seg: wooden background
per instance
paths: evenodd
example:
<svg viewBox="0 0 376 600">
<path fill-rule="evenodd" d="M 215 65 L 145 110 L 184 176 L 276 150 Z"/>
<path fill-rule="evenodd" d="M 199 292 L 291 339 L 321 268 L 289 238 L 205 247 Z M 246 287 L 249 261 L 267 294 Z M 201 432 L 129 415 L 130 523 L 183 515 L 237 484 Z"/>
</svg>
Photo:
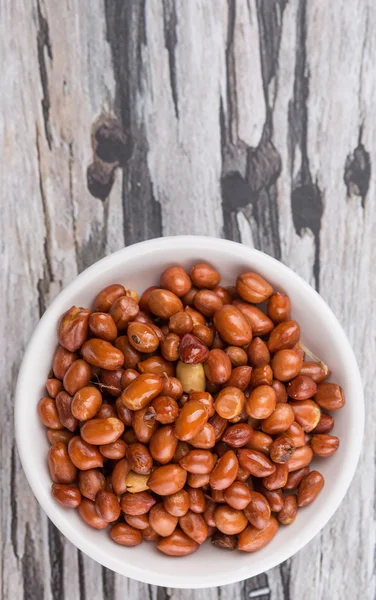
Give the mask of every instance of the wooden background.
<svg viewBox="0 0 376 600">
<path fill-rule="evenodd" d="M 373 600 L 375 596 L 375 439 L 376 405 L 372 385 L 375 376 L 376 216 L 374 156 L 376 152 L 376 5 L 372 0 L 34 0 L 0 0 L 1 92 L 0 96 L 1 216 L 0 220 L 1 360 L 1 598 L 5 600 L 280 600 Z M 65 540 L 41 511 L 24 478 L 13 439 L 13 390 L 23 352 L 40 315 L 58 293 L 76 274 L 104 255 L 132 243 L 156 236 L 187 233 L 205 234 L 230 238 L 261 249 L 283 261 L 317 288 L 341 321 L 354 347 L 364 379 L 367 405 L 366 441 L 358 472 L 342 506 L 318 537 L 291 560 L 256 578 L 234 585 L 203 591 L 167 590 L 130 581 L 100 567 Z"/>
</svg>

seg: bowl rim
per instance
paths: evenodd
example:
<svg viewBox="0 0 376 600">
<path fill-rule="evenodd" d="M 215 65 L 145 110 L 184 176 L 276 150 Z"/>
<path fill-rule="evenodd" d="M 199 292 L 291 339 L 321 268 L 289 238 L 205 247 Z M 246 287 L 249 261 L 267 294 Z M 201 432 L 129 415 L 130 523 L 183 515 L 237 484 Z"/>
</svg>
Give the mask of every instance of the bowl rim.
<svg viewBox="0 0 376 600">
<path fill-rule="evenodd" d="M 142 569 L 103 552 L 99 546 L 94 546 L 85 541 L 69 522 L 56 511 L 38 486 L 38 470 L 32 468 L 32 461 L 26 445 L 22 443 L 24 423 L 21 407 L 23 403 L 21 392 L 28 363 L 38 346 L 38 338 L 41 331 L 49 326 L 49 315 L 57 305 L 63 304 L 77 286 L 82 289 L 91 279 L 93 275 L 100 276 L 112 265 L 133 254 L 139 259 L 162 246 L 169 246 L 173 248 L 189 246 L 204 256 L 205 246 L 219 245 L 243 260 L 256 256 L 273 265 L 278 264 L 278 268 L 297 281 L 300 286 L 313 295 L 320 308 L 330 320 L 347 354 L 352 371 L 352 378 L 359 389 L 358 406 L 359 410 L 356 426 L 356 435 L 352 435 L 352 452 L 344 474 L 342 486 L 336 491 L 334 500 L 323 507 L 319 526 L 308 528 L 304 536 L 295 536 L 289 545 L 275 553 L 275 558 L 261 561 L 259 574 L 284 562 L 308 544 L 324 527 L 339 507 L 355 474 L 362 447 L 365 419 L 363 386 L 356 358 L 346 334 L 335 315 L 318 292 L 293 270 L 281 262 L 265 253 L 237 242 L 209 236 L 180 235 L 163 237 L 143 241 L 123 248 L 95 262 L 76 277 L 56 296 L 39 321 L 26 348 L 19 372 L 15 392 L 15 402 L 14 417 L 16 442 L 21 463 L 28 482 L 36 498 L 48 517 L 70 542 L 83 552 L 100 564 L 120 574 L 148 584 L 185 589 L 204 588 L 235 583 L 256 575 L 246 566 L 239 571 L 218 572 L 182 580 L 180 575 L 170 576 L 167 582 L 163 573 L 149 572 L 146 566 Z"/>
</svg>

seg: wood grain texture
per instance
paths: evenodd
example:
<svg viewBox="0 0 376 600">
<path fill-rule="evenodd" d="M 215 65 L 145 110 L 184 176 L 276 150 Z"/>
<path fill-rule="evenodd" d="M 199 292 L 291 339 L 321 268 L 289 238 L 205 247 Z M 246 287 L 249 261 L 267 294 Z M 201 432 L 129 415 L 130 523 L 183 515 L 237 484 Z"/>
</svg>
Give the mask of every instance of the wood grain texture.
<svg viewBox="0 0 376 600">
<path fill-rule="evenodd" d="M 376 179 L 373 161 L 376 154 L 376 124 L 374 116 L 376 73 L 374 68 L 376 13 L 373 0 L 350 0 L 332 3 L 315 0 L 93 0 L 4 0 L 0 4 L 0 54 L 3 58 L 0 101 L 1 195 L 0 237 L 2 265 L 0 276 L 3 303 L 0 338 L 6 343 L 0 363 L 3 398 L 0 404 L 2 470 L 0 474 L 1 552 L 1 598 L 19 600 L 204 600 L 326 600 L 375 599 L 375 486 L 376 412 L 373 391 L 376 321 L 374 314 L 376 246 Z M 229 237 L 267 252 L 287 264 L 318 289 L 343 324 L 356 353 L 363 376 L 367 406 L 366 443 L 357 474 L 340 509 L 319 536 L 293 558 L 269 572 L 239 584 L 206 590 L 167 590 L 127 580 L 103 568 L 76 550 L 45 517 L 30 491 L 20 466 L 12 434 L 13 392 L 20 360 L 39 317 L 55 296 L 76 274 L 109 252 L 143 239 L 185 232 Z"/>
</svg>

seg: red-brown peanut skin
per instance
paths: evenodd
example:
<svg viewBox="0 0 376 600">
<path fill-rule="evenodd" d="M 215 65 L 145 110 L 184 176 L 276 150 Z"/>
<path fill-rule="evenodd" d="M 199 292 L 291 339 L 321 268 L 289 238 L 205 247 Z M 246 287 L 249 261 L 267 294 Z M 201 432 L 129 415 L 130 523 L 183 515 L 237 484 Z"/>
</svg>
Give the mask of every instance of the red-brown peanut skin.
<svg viewBox="0 0 376 600">
<path fill-rule="evenodd" d="M 76 353 L 71 352 L 65 348 L 63 346 L 59 345 L 56 350 L 53 357 L 53 362 L 52 366 L 53 372 L 56 378 L 62 381 L 68 369 L 71 365 L 78 357 Z"/>
<path fill-rule="evenodd" d="M 264 487 L 270 491 L 274 491 L 274 490 L 282 488 L 286 485 L 289 473 L 288 466 L 282 463 L 276 465 L 276 471 L 271 475 L 267 477 L 262 480 Z"/>
<path fill-rule="evenodd" d="M 133 493 L 127 492 L 122 495 L 120 501 L 121 508 L 124 513 L 134 516 L 137 516 L 148 513 L 151 508 L 156 504 L 156 500 L 150 493 L 146 491 Z"/>
<path fill-rule="evenodd" d="M 345 403 L 345 399 L 344 394 L 342 388 L 338 385 L 333 383 L 327 382 L 323 382 L 318 385 L 315 400 L 318 405 L 325 410 L 337 410 L 343 407 Z"/>
<path fill-rule="evenodd" d="M 80 389 L 87 385 L 89 382 L 92 374 L 92 370 L 89 364 L 85 361 L 81 359 L 78 359 L 69 367 L 64 377 L 63 381 L 65 390 L 72 396 Z"/>
<path fill-rule="evenodd" d="M 138 410 L 143 408 L 146 406 L 161 393 L 163 378 L 160 374 L 146 373 L 141 375 L 130 384 L 122 393 L 121 398 L 124 405 L 131 410 Z"/>
<path fill-rule="evenodd" d="M 208 527 L 202 515 L 188 510 L 187 513 L 179 518 L 179 525 L 186 535 L 195 541 L 199 544 L 201 544 L 205 541 L 208 536 Z"/>
<path fill-rule="evenodd" d="M 79 436 L 74 436 L 69 442 L 68 447 L 68 451 L 70 459 L 76 467 L 82 471 L 103 466 L 103 458 L 97 447 L 88 443 Z"/>
<path fill-rule="evenodd" d="M 217 396 L 215 403 L 215 409 L 218 414 L 223 418 L 227 419 L 233 419 L 239 416 L 242 410 L 245 403 L 245 396 L 243 392 L 238 388 L 229 386 L 222 389 Z"/>
<path fill-rule="evenodd" d="M 46 382 L 45 386 L 48 394 L 50 398 L 56 398 L 57 394 L 61 391 L 63 390 L 63 386 L 62 382 L 58 379 L 54 378 L 49 378 Z"/>
<path fill-rule="evenodd" d="M 239 510 L 243 510 L 247 507 L 251 500 L 251 492 L 249 488 L 243 483 L 239 481 L 234 481 L 230 486 L 223 491 L 224 498 L 228 505 L 235 509 Z"/>
<path fill-rule="evenodd" d="M 234 535 L 239 533 L 244 530 L 248 523 L 247 517 L 245 516 L 244 512 L 236 509 L 226 504 L 218 506 L 214 512 L 214 516 L 215 526 L 223 533 L 230 535 Z"/>
<path fill-rule="evenodd" d="M 172 316 L 178 312 L 182 311 L 184 307 L 181 301 L 178 296 L 169 290 L 157 289 L 151 292 L 148 299 L 148 304 L 150 312 L 151 312 L 158 317 L 167 320 Z"/>
<path fill-rule="evenodd" d="M 317 390 L 317 385 L 310 377 L 299 375 L 288 383 L 287 388 L 288 395 L 295 400 L 305 400 L 310 398 L 315 395 Z"/>
<path fill-rule="evenodd" d="M 246 365 L 237 367 L 232 370 L 231 375 L 229 379 L 224 385 L 227 386 L 236 387 L 243 391 L 247 388 L 251 380 L 252 371 L 252 367 Z"/>
<path fill-rule="evenodd" d="M 89 328 L 94 337 L 110 342 L 113 342 L 116 338 L 118 334 L 117 328 L 115 323 L 111 315 L 107 313 L 95 312 L 90 315 L 89 322 Z"/>
<path fill-rule="evenodd" d="M 179 463 L 184 469 L 190 473 L 197 474 L 207 474 L 211 472 L 214 466 L 215 462 L 215 455 L 208 450 L 196 449 L 189 452 L 181 459 Z"/>
<path fill-rule="evenodd" d="M 297 498 L 297 502 L 299 507 L 303 507 L 308 505 L 312 503 L 316 498 L 322 489 L 324 485 L 324 479 L 322 475 L 317 471 L 311 471 L 307 476 L 303 478 L 299 486 Z"/>
<path fill-rule="evenodd" d="M 244 531 L 239 534 L 238 541 L 238 549 L 247 552 L 254 552 L 262 548 L 270 542 L 276 534 L 278 530 L 278 522 L 275 517 L 271 516 L 268 523 L 264 529 L 258 529 L 251 525 L 247 527 Z"/>
<path fill-rule="evenodd" d="M 151 402 L 151 406 L 155 411 L 155 417 L 158 422 L 165 425 L 166 424 L 174 423 L 177 417 L 179 412 L 179 408 L 177 402 L 172 397 L 160 395 Z"/>
<path fill-rule="evenodd" d="M 250 471 L 253 476 L 257 477 L 267 477 L 272 474 L 276 470 L 276 466 L 262 453 L 257 451 L 246 448 L 238 449 L 238 456 L 239 464 L 243 467 Z"/>
<path fill-rule="evenodd" d="M 210 475 L 210 485 L 213 490 L 223 490 L 229 487 L 235 480 L 238 474 L 239 464 L 238 460 L 234 451 L 229 450 L 219 459 Z"/>
<path fill-rule="evenodd" d="M 124 423 L 119 419 L 112 417 L 108 418 L 96 418 L 85 422 L 81 429 L 81 436 L 88 444 L 99 445 L 108 444 L 114 442 L 121 436 L 124 431 Z"/>
<path fill-rule="evenodd" d="M 251 499 L 248 505 L 244 510 L 245 514 L 251 525 L 257 529 L 262 529 L 266 527 L 269 521 L 271 514 L 271 509 L 269 504 L 267 500 L 264 495 L 260 493 L 255 491 L 250 491 Z"/>
<path fill-rule="evenodd" d="M 86 362 L 94 366 L 108 370 L 116 370 L 123 366 L 124 360 L 124 356 L 121 351 L 108 342 L 104 340 L 96 338 L 92 338 L 83 344 L 81 350 L 82 356 Z"/>
<path fill-rule="evenodd" d="M 56 407 L 56 403 L 54 399 L 47 397 L 43 397 L 38 404 L 38 414 L 40 419 L 45 426 L 49 428 L 57 430 L 61 430 L 64 428 L 59 418 L 58 412 Z"/>
<path fill-rule="evenodd" d="M 225 305 L 217 311 L 214 316 L 214 323 L 217 330 L 222 339 L 229 344 L 235 346 L 244 346 L 250 343 L 252 339 L 252 330 L 249 323 L 241 311 L 233 305 Z"/>
<path fill-rule="evenodd" d="M 312 432 L 314 434 L 327 434 L 331 432 L 334 426 L 334 418 L 330 415 L 323 413 L 322 412 L 319 422 L 315 428 Z"/>
<path fill-rule="evenodd" d="M 114 442 L 107 444 L 99 446 L 99 450 L 104 457 L 113 460 L 118 460 L 124 457 L 126 453 L 127 444 L 123 440 L 119 439 Z"/>
<path fill-rule="evenodd" d="M 163 465 L 171 462 L 177 448 L 178 440 L 174 432 L 174 428 L 171 424 L 161 427 L 152 435 L 149 444 L 149 451 L 154 460 Z"/>
<path fill-rule="evenodd" d="M 176 517 L 180 517 L 186 514 L 189 509 L 190 503 L 190 499 L 189 495 L 187 491 L 182 489 L 175 493 L 169 496 L 165 496 L 163 501 L 164 507 L 168 513 Z"/>
<path fill-rule="evenodd" d="M 219 273 L 210 265 L 206 263 L 198 263 L 191 268 L 190 272 L 190 276 L 195 286 L 200 289 L 205 288 L 212 289 L 218 286 L 220 282 L 221 278 Z"/>
<path fill-rule="evenodd" d="M 278 513 L 277 517 L 279 522 L 284 525 L 289 525 L 295 520 L 297 512 L 298 507 L 297 506 L 297 499 L 295 495 L 290 495 L 285 497 L 284 501 L 284 505 L 280 512 Z"/>
<path fill-rule="evenodd" d="M 224 351 L 218 348 L 217 348 L 210 351 L 207 359 L 204 366 L 205 375 L 210 382 L 217 385 L 223 384 L 229 380 L 231 375 L 232 367 L 230 359 Z"/>
<path fill-rule="evenodd" d="M 295 471 L 303 468 L 307 466 L 311 461 L 313 457 L 313 452 L 310 446 L 305 445 L 297 449 L 291 458 L 286 463 L 289 469 L 289 472 Z"/>
<path fill-rule="evenodd" d="M 52 481 L 56 483 L 66 484 L 70 484 L 74 482 L 77 474 L 77 470 L 70 458 L 68 452 L 67 445 L 62 442 L 57 442 L 49 449 L 48 456 L 48 465 Z"/>
<path fill-rule="evenodd" d="M 310 471 L 309 466 L 302 468 L 292 472 L 290 472 L 288 477 L 287 482 L 284 487 L 284 490 L 294 490 L 298 488 L 300 483 L 302 480 Z"/>
<path fill-rule="evenodd" d="M 108 286 L 99 292 L 95 299 L 93 303 L 94 311 L 99 312 L 103 312 L 107 313 L 110 309 L 115 300 L 122 296 L 126 296 L 126 291 L 124 287 L 120 284 L 113 284 Z"/>
<path fill-rule="evenodd" d="M 96 506 L 94 502 L 86 498 L 82 498 L 82 500 L 78 508 L 79 515 L 88 525 L 96 529 L 104 529 L 108 526 L 108 522 L 101 517 L 97 510 Z"/>
<path fill-rule="evenodd" d="M 216 311 L 222 307 L 223 303 L 221 299 L 214 291 L 202 289 L 196 293 L 193 302 L 196 309 L 200 312 L 207 317 L 212 317 Z"/>
<path fill-rule="evenodd" d="M 200 401 L 194 400 L 189 400 L 181 409 L 179 414 L 175 423 L 175 434 L 177 438 L 183 441 L 188 441 L 199 433 L 208 419 L 208 413 L 204 405 Z"/>
<path fill-rule="evenodd" d="M 277 397 L 274 389 L 269 385 L 261 385 L 252 390 L 252 391 L 246 402 L 246 410 L 248 415 L 253 418 L 260 419 L 267 419 L 273 412 L 275 410 Z"/>
<path fill-rule="evenodd" d="M 145 515 L 124 515 L 124 518 L 127 524 L 136 529 L 140 530 L 144 530 L 150 527 L 149 522 L 149 518 L 147 514 L 143 514 Z"/>
<path fill-rule="evenodd" d="M 280 350 L 293 348 L 299 341 L 300 337 L 300 326 L 296 321 L 290 320 L 281 323 L 276 326 L 272 331 L 269 338 L 268 343 L 268 347 L 269 351 L 273 354 Z"/>
<path fill-rule="evenodd" d="M 289 403 L 294 412 L 295 416 L 295 421 L 301 426 L 304 431 L 308 433 L 312 431 L 318 424 L 321 416 L 321 412 L 320 408 L 317 403 L 309 399 L 298 401 L 292 401 Z"/>
<path fill-rule="evenodd" d="M 300 447 L 304 445 L 305 445 L 305 433 L 301 426 L 295 420 L 291 425 L 284 433 L 284 435 L 288 437 L 293 441 L 296 448 Z"/>
<path fill-rule="evenodd" d="M 88 337 L 88 327 L 90 312 L 88 309 L 80 308 L 73 306 L 61 316 L 61 318 L 58 326 L 58 340 L 61 345 L 71 352 L 77 351 L 82 345 Z"/>
<path fill-rule="evenodd" d="M 245 301 L 257 304 L 266 300 L 273 294 L 273 288 L 263 277 L 253 272 L 247 272 L 239 275 L 236 281 L 236 291 Z"/>
<path fill-rule="evenodd" d="M 174 464 L 170 464 L 168 465 L 164 465 L 154 470 L 150 476 L 147 483 L 148 487 L 155 493 L 161 496 L 165 496 L 173 494 L 183 488 L 186 482 L 187 472 L 180 465 Z"/>
<path fill-rule="evenodd" d="M 273 438 L 267 434 L 261 431 L 254 431 L 249 442 L 246 445 L 247 448 L 261 452 L 264 454 L 268 455 L 270 447 L 273 441 Z"/>
<path fill-rule="evenodd" d="M 206 449 L 213 448 L 216 442 L 214 429 L 212 425 L 206 422 L 200 432 L 189 441 L 191 445 L 195 448 L 202 449 Z"/>
<path fill-rule="evenodd" d="M 71 406 L 71 410 L 74 417 L 81 421 L 85 421 L 93 418 L 98 411 L 102 403 L 102 395 L 100 391 L 93 386 L 86 386 L 76 392 L 73 398 Z"/>
<path fill-rule="evenodd" d="M 142 542 L 142 536 L 140 531 L 126 523 L 119 522 L 112 526 L 110 532 L 110 536 L 114 542 L 127 547 L 134 547 Z"/>
<path fill-rule="evenodd" d="M 111 479 L 113 490 L 118 497 L 126 492 L 126 478 L 130 470 L 130 466 L 128 460 L 124 458 L 118 461 L 115 466 L 112 473 Z"/>
<path fill-rule="evenodd" d="M 267 313 L 269 317 L 270 317 L 274 324 L 277 324 L 290 319 L 291 309 L 291 305 L 289 297 L 285 294 L 279 292 L 275 292 L 269 299 L 267 307 Z"/>
<path fill-rule="evenodd" d="M 265 335 L 270 332 L 273 328 L 273 323 L 261 310 L 254 306 L 243 301 L 239 300 L 234 300 L 233 305 L 240 310 L 247 319 L 251 326 L 253 335 L 257 336 L 261 336 Z"/>
<path fill-rule="evenodd" d="M 154 505 L 151 509 L 149 513 L 149 521 L 150 525 L 159 536 L 166 537 L 172 534 L 176 527 L 178 522 L 178 517 L 171 515 L 164 507 L 163 503 L 159 503 Z"/>
<path fill-rule="evenodd" d="M 229 426 L 222 437 L 222 441 L 232 448 L 239 448 L 245 446 L 250 440 L 253 434 L 253 428 L 249 425 L 245 423 L 240 423 Z"/>
<path fill-rule="evenodd" d="M 261 426 L 263 431 L 269 435 L 274 435 L 278 434 L 283 433 L 289 428 L 295 419 L 295 415 L 293 410 L 289 404 L 285 403 L 277 403 L 275 408 L 273 412 L 267 419 L 263 420 Z"/>
<path fill-rule="evenodd" d="M 105 478 L 98 468 L 83 471 L 79 471 L 78 476 L 78 486 L 80 491 L 83 496 L 95 502 L 95 498 L 99 490 L 103 490 L 105 486 Z"/>
<path fill-rule="evenodd" d="M 273 490 L 267 490 L 264 486 L 260 485 L 259 489 L 263 496 L 264 495 L 268 502 L 270 506 L 272 512 L 278 513 L 283 508 L 284 502 L 283 494 L 281 489 Z"/>
<path fill-rule="evenodd" d="M 169 377 L 173 377 L 175 373 L 175 369 L 171 362 L 168 361 L 161 356 L 152 356 L 138 363 L 137 367 L 140 373 L 148 373 L 161 374 L 165 373 Z"/>
<path fill-rule="evenodd" d="M 196 488 L 201 488 L 207 486 L 209 483 L 210 477 L 210 473 L 202 474 L 198 474 L 188 473 L 187 479 L 187 483 L 189 487 Z"/>
<path fill-rule="evenodd" d="M 340 441 L 338 437 L 325 434 L 317 434 L 313 435 L 310 441 L 310 445 L 314 453 L 315 454 L 321 457 L 327 457 L 332 455 L 338 449 Z"/>
<path fill-rule="evenodd" d="M 183 268 L 183 267 L 177 265 L 175 266 L 169 267 L 163 271 L 161 275 L 160 280 L 161 287 L 167 289 L 180 298 L 181 297 L 188 293 L 192 286 L 192 283 L 189 276 Z"/>
<path fill-rule="evenodd" d="M 54 483 L 51 488 L 52 494 L 55 500 L 65 507 L 76 508 L 80 504 L 81 500 L 81 494 L 78 488 L 71 485 L 58 484 Z"/>
<path fill-rule="evenodd" d="M 59 419 L 63 426 L 70 431 L 73 432 L 77 429 L 78 423 L 77 419 L 73 415 L 71 409 L 72 402 L 72 398 L 66 391 L 60 391 L 55 400 L 56 404 L 56 408 L 59 416 Z"/>
<path fill-rule="evenodd" d="M 174 532 L 168 537 L 160 538 L 157 544 L 157 549 L 166 554 L 170 556 L 185 556 L 193 553 L 198 550 L 199 544 L 191 538 L 178 528 L 176 528 Z"/>
<path fill-rule="evenodd" d="M 120 506 L 117 498 L 115 494 L 104 490 L 100 490 L 97 495 L 95 500 L 95 504 L 97 511 L 103 519 L 108 522 L 112 522 L 117 520 L 120 515 Z"/>
<path fill-rule="evenodd" d="M 192 488 L 186 485 L 186 490 L 189 496 L 189 509 L 196 513 L 203 513 L 206 508 L 206 499 L 203 490 L 201 489 Z"/>
<path fill-rule="evenodd" d="M 139 410 L 137 410 L 132 413 L 131 422 L 136 439 L 133 441 L 138 441 L 142 443 L 149 443 L 153 435 L 158 429 L 158 421 L 145 419 L 145 417 L 148 411 L 148 406 L 147 406 Z M 127 433 L 131 432 L 133 431 L 129 429 Z M 129 443 L 134 443 L 126 440 Z"/>
<path fill-rule="evenodd" d="M 47 433 L 47 437 L 50 444 L 52 445 L 58 442 L 62 442 L 66 444 L 68 444 L 69 440 L 73 437 L 74 434 L 66 429 L 48 429 Z"/>
<path fill-rule="evenodd" d="M 235 367 L 247 365 L 248 359 L 247 353 L 242 348 L 234 346 L 230 346 L 225 349 L 225 352 L 229 357 L 233 366 Z"/>
<path fill-rule="evenodd" d="M 320 363 L 311 361 L 304 361 L 300 371 L 300 375 L 307 376 L 311 378 L 317 385 L 322 382 L 329 376 L 331 372 L 327 367 Z"/>
<path fill-rule="evenodd" d="M 286 382 L 294 378 L 299 374 L 302 364 L 302 358 L 294 349 L 283 349 L 276 352 L 273 357 L 271 364 L 273 370 L 274 378 L 282 382 Z"/>
</svg>

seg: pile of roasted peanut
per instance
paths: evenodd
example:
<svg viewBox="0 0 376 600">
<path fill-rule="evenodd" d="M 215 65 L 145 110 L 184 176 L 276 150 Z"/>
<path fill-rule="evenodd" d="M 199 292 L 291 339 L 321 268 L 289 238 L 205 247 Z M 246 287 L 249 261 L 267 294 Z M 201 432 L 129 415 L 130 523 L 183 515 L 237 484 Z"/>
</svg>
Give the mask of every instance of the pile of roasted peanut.
<svg viewBox="0 0 376 600">
<path fill-rule="evenodd" d="M 161 274 L 160 287 L 149 287 L 141 296 L 119 284 L 110 285 L 98 294 L 91 309 L 72 307 L 62 317 L 58 326 L 58 344 L 46 388 L 49 395 L 41 399 L 37 407 L 51 446 L 48 455 L 53 497 L 65 507 L 77 507 L 82 520 L 98 530 L 110 526 L 109 534 L 116 543 L 133 547 L 143 540 L 156 540 L 158 550 L 177 557 L 195 552 L 208 536 L 216 547 L 254 552 L 266 545 L 275 535 L 280 524 L 287 525 L 294 521 L 298 508 L 308 506 L 324 487 L 323 475 L 309 467 L 313 456 L 328 457 L 338 449 L 340 439 L 329 434 L 335 421 L 328 412 L 340 409 L 345 402 L 341 386 L 324 381 L 331 372 L 320 360 L 303 360 L 309 351 L 301 345 L 299 324 L 291 318 L 289 296 L 274 291 L 270 284 L 255 272 L 242 273 L 237 279 L 235 287 L 220 287 L 220 274 L 209 264 L 195 264 L 189 274 L 180 266 L 169 267 Z"/>
</svg>

